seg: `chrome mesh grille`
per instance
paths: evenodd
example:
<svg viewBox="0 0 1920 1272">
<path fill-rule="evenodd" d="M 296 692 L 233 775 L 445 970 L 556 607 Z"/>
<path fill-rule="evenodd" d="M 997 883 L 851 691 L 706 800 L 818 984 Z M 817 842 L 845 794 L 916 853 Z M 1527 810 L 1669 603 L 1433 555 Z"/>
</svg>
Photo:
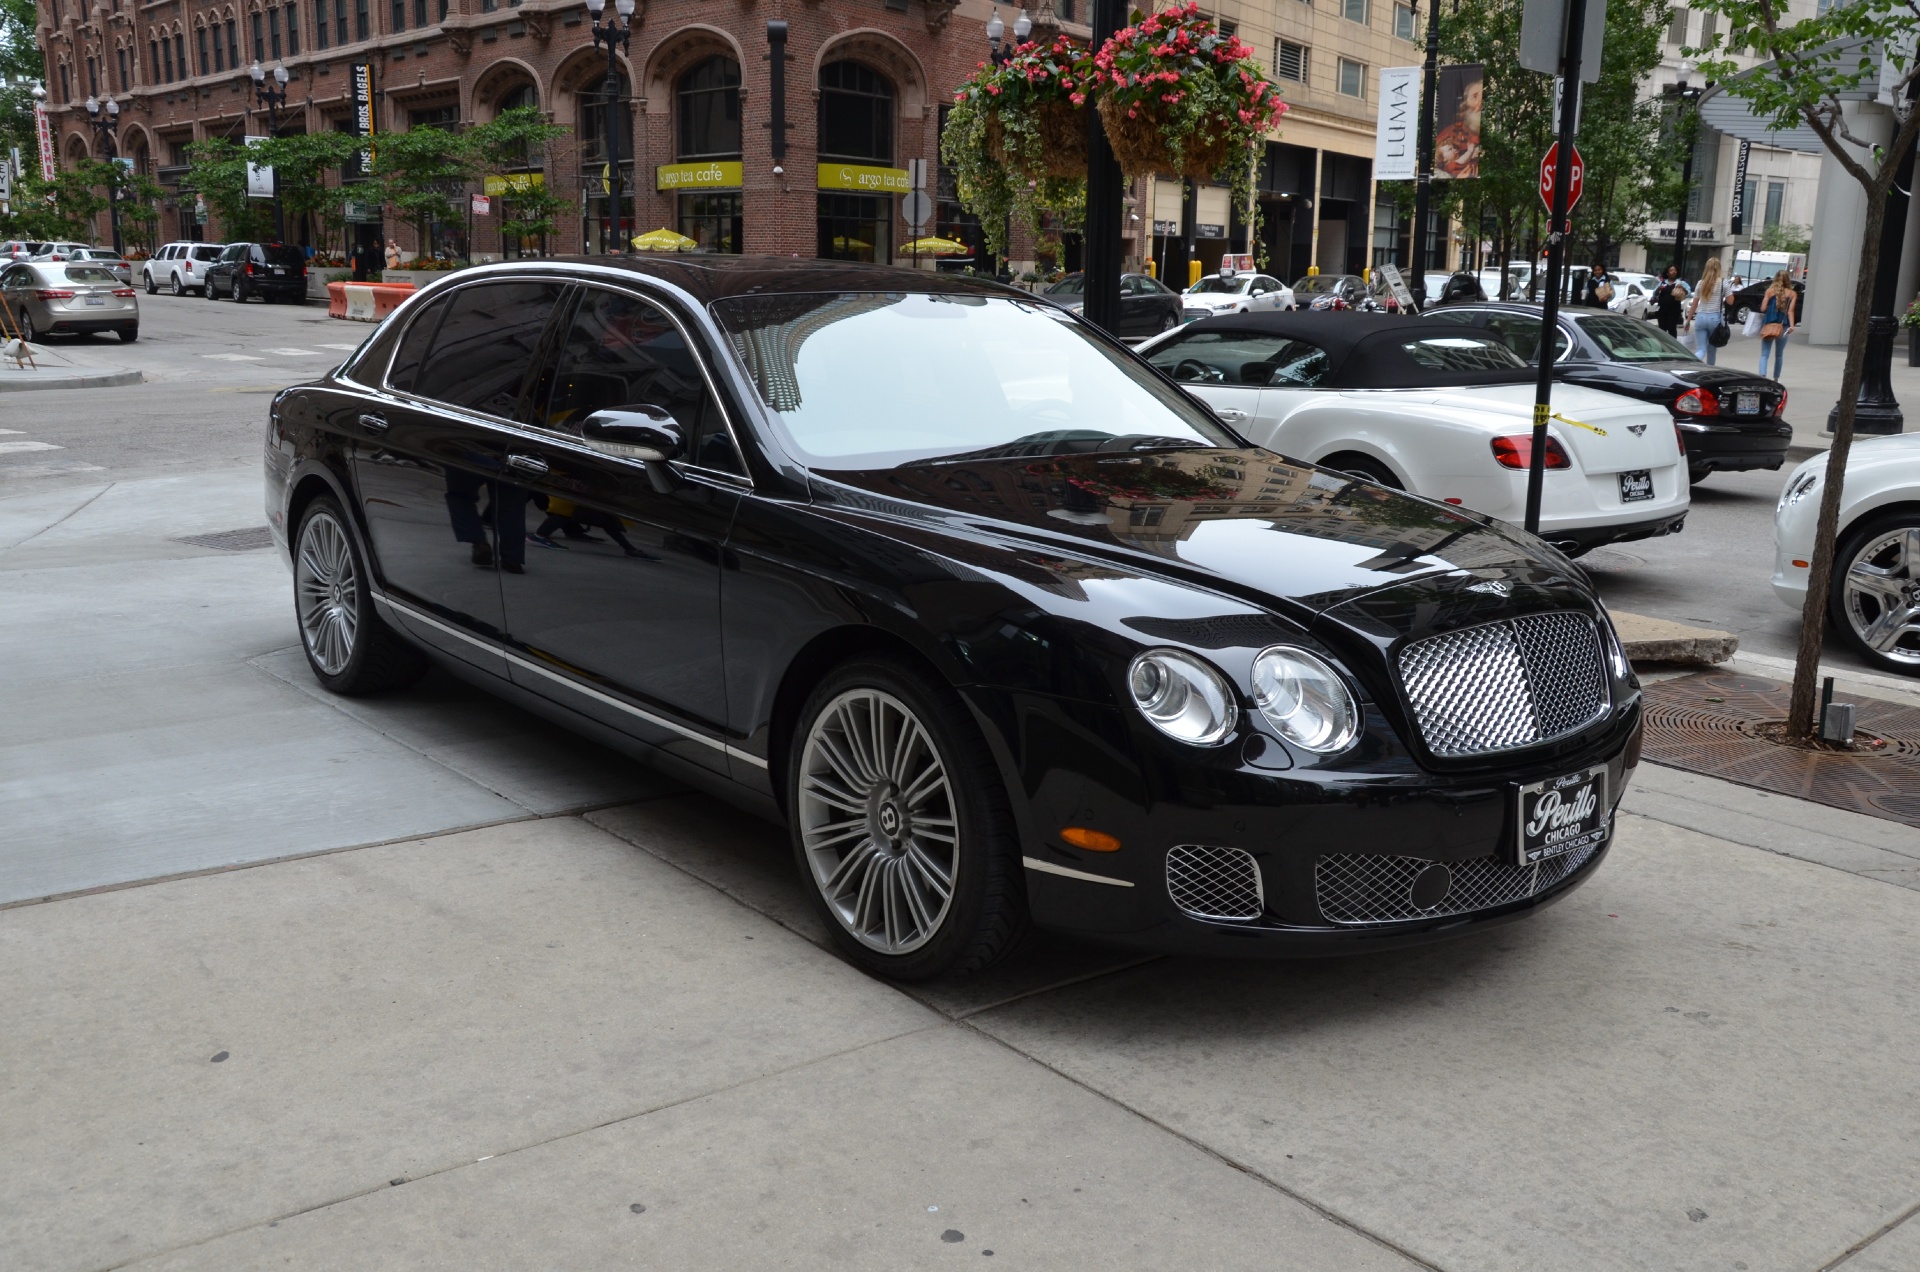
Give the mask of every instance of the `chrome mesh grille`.
<svg viewBox="0 0 1920 1272">
<path fill-rule="evenodd" d="M 1260 871 L 1251 853 L 1235 848 L 1184 845 L 1173 848 L 1165 860 L 1168 893 L 1177 906 L 1192 917 L 1212 920 L 1245 921 L 1259 918 L 1265 906 Z"/>
<path fill-rule="evenodd" d="M 1424 741 L 1435 755 L 1451 757 L 1484 754 L 1549 741 L 1575 731 L 1599 717 L 1609 704 L 1599 636 L 1591 619 L 1579 613 L 1557 612 L 1486 624 L 1430 637 L 1408 645 L 1398 657 L 1402 681 Z"/>
<path fill-rule="evenodd" d="M 1414 878 L 1434 863 L 1424 858 L 1328 853 L 1318 858 L 1315 869 L 1316 898 L 1323 918 L 1340 925 L 1361 925 L 1450 916 L 1498 907 L 1534 896 L 1566 878 L 1599 849 L 1591 846 L 1526 867 L 1492 856 L 1445 864 L 1451 875 L 1451 888 L 1437 905 L 1424 908 L 1414 905 L 1410 894 Z"/>
</svg>

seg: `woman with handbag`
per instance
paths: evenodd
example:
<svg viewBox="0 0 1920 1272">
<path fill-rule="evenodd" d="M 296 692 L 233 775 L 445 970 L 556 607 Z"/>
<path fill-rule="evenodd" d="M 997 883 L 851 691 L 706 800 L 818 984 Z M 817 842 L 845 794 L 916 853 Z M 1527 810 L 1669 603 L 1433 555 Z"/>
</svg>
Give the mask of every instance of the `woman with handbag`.
<svg viewBox="0 0 1920 1272">
<path fill-rule="evenodd" d="M 1727 344 L 1730 336 L 1725 320 L 1725 302 L 1729 289 L 1723 281 L 1722 267 L 1718 257 L 1710 257 L 1706 263 L 1704 271 L 1689 308 L 1689 315 L 1693 322 L 1694 340 L 1696 356 L 1709 365 L 1716 365 L 1717 350 Z"/>
<path fill-rule="evenodd" d="M 1787 271 L 1778 272 L 1763 297 L 1762 325 L 1759 332 L 1761 347 L 1759 373 L 1767 376 L 1769 352 L 1773 358 L 1772 378 L 1777 381 L 1780 377 L 1787 338 L 1796 327 L 1795 314 L 1798 297 L 1790 283 Z"/>
</svg>

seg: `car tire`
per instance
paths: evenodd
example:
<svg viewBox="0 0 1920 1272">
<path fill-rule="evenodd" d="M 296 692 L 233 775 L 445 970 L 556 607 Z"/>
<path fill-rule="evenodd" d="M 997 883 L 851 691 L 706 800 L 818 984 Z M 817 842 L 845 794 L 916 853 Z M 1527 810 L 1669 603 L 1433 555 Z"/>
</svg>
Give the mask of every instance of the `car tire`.
<svg viewBox="0 0 1920 1272">
<path fill-rule="evenodd" d="M 148 295 L 155 295 L 158 291 L 158 287 L 150 271 L 143 269 L 143 275 L 145 290 Z"/>
<path fill-rule="evenodd" d="M 1743 305 L 1736 305 L 1726 319 L 1729 324 L 1737 326 L 1744 323 L 1749 313 L 1747 307 Z"/>
<path fill-rule="evenodd" d="M 173 296 L 178 297 L 185 295 L 185 290 L 180 277 L 177 273 L 171 277 L 170 286 L 170 291 Z"/>
<path fill-rule="evenodd" d="M 1370 457 L 1358 454 L 1340 454 L 1318 461 L 1320 465 L 1394 490 L 1403 490 L 1404 486 L 1385 465 Z"/>
<path fill-rule="evenodd" d="M 129 344 L 136 342 L 138 339 L 138 328 L 120 329 L 117 333 L 121 342 Z"/>
<path fill-rule="evenodd" d="M 1180 318 L 1173 315 L 1167 315 L 1164 320 L 1157 334 L 1161 334 L 1173 330 L 1180 322 Z"/>
<path fill-rule="evenodd" d="M 44 343 L 44 338 L 36 329 L 30 312 L 23 307 L 19 319 L 20 338 L 28 344 Z"/>
<path fill-rule="evenodd" d="M 1920 583 L 1920 514 L 1905 512 L 1878 517 L 1846 533 L 1835 554 L 1829 594 L 1829 615 L 1845 642 L 1875 668 L 1909 676 L 1920 675 L 1920 605 L 1914 604 L 1914 586 Z M 1884 615 L 1899 625 L 1889 627 L 1890 640 L 1877 638 L 1876 628 Z"/>
<path fill-rule="evenodd" d="M 873 974 L 902 982 L 979 971 L 1018 947 L 1030 931 L 1018 841 L 1011 809 L 997 766 L 974 720 L 948 684 L 902 663 L 878 657 L 856 659 L 829 672 L 803 703 L 788 749 L 786 792 L 796 864 L 806 889 L 837 947 L 850 961 Z"/>
<path fill-rule="evenodd" d="M 294 537 L 293 564 L 296 625 L 309 666 L 318 682 L 331 693 L 359 696 L 402 688 L 418 680 L 429 667 L 425 654 L 391 630 L 374 609 L 366 560 L 347 516 L 332 496 L 320 496 L 304 508 Z"/>
<path fill-rule="evenodd" d="M 245 304 L 247 297 L 241 282 L 236 278 L 232 284 L 230 299 L 237 304 Z"/>
</svg>

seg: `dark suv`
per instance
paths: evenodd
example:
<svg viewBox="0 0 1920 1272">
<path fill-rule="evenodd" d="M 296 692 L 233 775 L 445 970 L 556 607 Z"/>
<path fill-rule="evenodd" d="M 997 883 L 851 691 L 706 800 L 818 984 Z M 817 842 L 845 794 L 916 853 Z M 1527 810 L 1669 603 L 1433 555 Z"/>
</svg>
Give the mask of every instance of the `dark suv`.
<svg viewBox="0 0 1920 1272">
<path fill-rule="evenodd" d="M 306 255 L 300 247 L 279 243 L 242 243 L 228 244 L 218 260 L 206 268 L 204 277 L 205 295 L 210 299 L 225 296 L 241 302 L 258 295 L 267 301 L 282 300 L 303 301 L 306 295 Z"/>
</svg>

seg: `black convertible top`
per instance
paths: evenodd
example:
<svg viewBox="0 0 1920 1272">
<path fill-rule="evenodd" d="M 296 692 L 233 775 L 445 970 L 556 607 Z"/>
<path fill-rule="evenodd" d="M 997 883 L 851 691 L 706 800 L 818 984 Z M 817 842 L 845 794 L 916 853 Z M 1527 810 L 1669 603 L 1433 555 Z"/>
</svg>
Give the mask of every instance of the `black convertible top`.
<svg viewBox="0 0 1920 1272">
<path fill-rule="evenodd" d="M 1184 327 L 1183 333 L 1223 332 L 1269 335 L 1311 344 L 1326 353 L 1327 370 L 1317 386 L 1327 388 L 1419 388 L 1532 382 L 1536 372 L 1496 338 L 1455 322 L 1383 314 L 1315 311 L 1257 311 L 1201 320 Z"/>
</svg>

